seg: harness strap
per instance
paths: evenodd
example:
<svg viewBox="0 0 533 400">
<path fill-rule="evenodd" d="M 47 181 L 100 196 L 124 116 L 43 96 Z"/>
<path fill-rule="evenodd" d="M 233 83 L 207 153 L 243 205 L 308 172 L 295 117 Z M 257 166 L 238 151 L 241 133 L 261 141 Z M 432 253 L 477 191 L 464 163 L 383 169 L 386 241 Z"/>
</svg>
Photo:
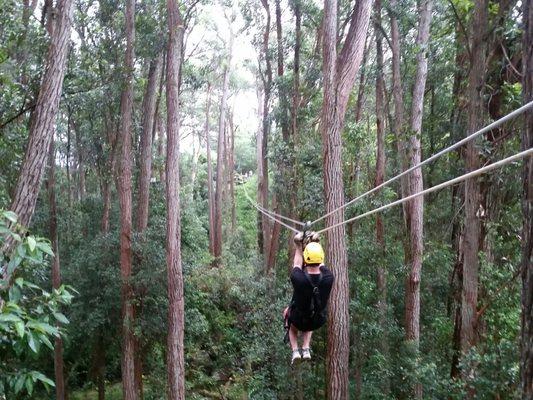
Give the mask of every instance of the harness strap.
<svg viewBox="0 0 533 400">
<path fill-rule="evenodd" d="M 321 301 L 320 297 L 319 286 L 322 280 L 323 276 L 321 272 L 320 272 L 318 281 L 316 285 L 314 283 L 306 269 L 304 267 L 303 271 L 306 278 L 309 283 L 312 287 L 313 289 L 312 294 L 313 292 L 313 297 L 315 304 L 315 309 L 313 309 L 313 315 L 317 310 L 321 310 Z"/>
</svg>

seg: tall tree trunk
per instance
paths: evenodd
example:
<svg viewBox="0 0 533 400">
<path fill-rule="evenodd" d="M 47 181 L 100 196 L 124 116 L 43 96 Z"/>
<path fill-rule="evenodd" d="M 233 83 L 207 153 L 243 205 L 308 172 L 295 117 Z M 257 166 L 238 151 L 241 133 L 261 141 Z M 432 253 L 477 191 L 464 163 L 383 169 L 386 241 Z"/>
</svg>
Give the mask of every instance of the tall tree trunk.
<svg viewBox="0 0 533 400">
<path fill-rule="evenodd" d="M 523 217 L 522 240 L 522 260 L 521 264 L 522 272 L 522 285 L 521 306 L 522 310 L 521 321 L 521 355 L 520 359 L 521 373 L 521 394 L 523 400 L 533 400 L 533 156 L 524 160 L 523 171 L 523 196 L 522 203 Z M 523 10 L 524 31 L 523 36 L 523 94 L 524 104 L 533 101 L 533 4 L 529 1 L 523 1 Z M 533 112 L 528 112 L 526 116 L 522 133 L 522 151 L 533 147 Z"/>
<path fill-rule="evenodd" d="M 207 95 L 205 117 L 205 129 L 204 127 L 206 144 L 207 164 L 207 184 L 208 188 L 209 230 L 209 250 L 212 257 L 214 257 L 214 237 L 215 233 L 214 220 L 214 212 L 215 214 L 214 205 L 213 180 L 213 170 L 211 156 L 211 147 L 210 130 L 209 117 L 211 101 L 211 84 L 208 82 Z"/>
<path fill-rule="evenodd" d="M 270 132 L 271 123 L 270 114 L 270 102 L 272 86 L 272 74 L 271 57 L 269 49 L 269 43 L 271 24 L 271 19 L 270 8 L 268 0 L 260 0 L 266 13 L 266 21 L 262 45 L 262 55 L 265 61 L 265 69 L 261 77 L 263 86 L 262 123 L 261 141 L 258 145 L 259 154 L 258 155 L 258 190 L 257 192 L 258 202 L 262 207 L 268 208 L 268 195 L 269 191 L 268 174 L 268 143 Z M 267 257 L 270 246 L 270 220 L 263 214 L 258 211 L 258 243 L 260 253 Z"/>
<path fill-rule="evenodd" d="M 376 41 L 376 120 L 376 127 L 377 141 L 375 187 L 379 186 L 384 182 L 385 168 L 385 113 L 384 98 L 385 84 L 383 76 L 383 62 L 382 35 L 380 29 L 375 29 Z M 376 223 L 375 230 L 377 247 L 380 253 L 378 257 L 377 274 L 376 284 L 378 293 L 378 300 L 377 307 L 379 314 L 380 326 L 382 330 L 381 351 L 384 358 L 388 360 L 389 351 L 387 330 L 387 282 L 385 260 L 385 242 L 383 220 L 379 212 L 376 217 Z M 375 0 L 374 5 L 374 15 L 376 25 L 381 25 L 381 15 L 382 9 L 381 0 Z M 384 395 L 388 395 L 390 391 L 389 380 L 385 377 L 383 380 L 383 386 L 382 391 Z M 363 80 L 359 84 L 361 85 L 365 84 Z"/>
<path fill-rule="evenodd" d="M 410 270 L 406 283 L 405 300 L 405 330 L 406 340 L 411 343 L 414 351 L 418 352 L 420 337 L 420 285 L 423 250 L 423 197 L 419 196 L 409 202 L 408 207 L 409 252 Z M 419 50 L 416 57 L 417 66 L 413 89 L 410 125 L 411 136 L 409 140 L 409 168 L 421 163 L 421 140 L 424 97 L 428 67 L 427 62 L 427 51 L 432 12 L 432 0 L 423 0 L 420 5 L 420 18 L 416 43 Z M 409 182 L 409 195 L 417 193 L 423 190 L 423 179 L 421 168 L 411 172 Z M 422 385 L 417 382 L 414 387 L 414 398 L 422 399 Z"/>
<path fill-rule="evenodd" d="M 474 178 L 465 181 L 465 215 L 463 249 L 464 258 L 461 303 L 461 352 L 464 357 L 477 342 L 477 330 L 478 276 L 479 263 L 478 254 L 479 250 L 480 222 L 478 214 L 480 203 L 480 192 L 478 179 Z M 467 135 L 476 131 L 483 125 L 483 88 L 485 80 L 485 38 L 488 20 L 488 0 L 480 0 L 475 3 L 471 26 L 471 53 L 467 92 L 468 100 L 467 112 L 468 118 Z M 466 171 L 472 171 L 479 167 L 479 153 L 474 142 L 470 141 L 467 145 L 466 152 Z M 464 366 L 462 373 L 463 378 L 468 382 L 474 374 L 474 366 Z M 472 399 L 475 395 L 473 389 L 468 388 L 467 397 Z"/>
<path fill-rule="evenodd" d="M 138 399 L 135 383 L 134 365 L 135 353 L 134 345 L 135 341 L 133 329 L 134 319 L 133 290 L 130 280 L 132 269 L 132 141 L 133 84 L 135 28 L 134 24 L 135 0 L 127 0 L 125 9 L 126 47 L 124 62 L 124 80 L 120 110 L 121 118 L 117 142 L 119 159 L 117 164 L 118 169 L 116 178 L 120 209 L 120 259 L 122 286 L 122 383 L 124 400 L 134 400 Z"/>
<path fill-rule="evenodd" d="M 29 142 L 27 146 L 21 170 L 14 193 L 10 209 L 19 216 L 19 223 L 25 226 L 29 225 L 34 211 L 42 179 L 45 171 L 48 152 L 54 130 L 55 120 L 61 96 L 70 40 L 70 32 L 72 13 L 72 0 L 58 0 L 57 7 L 57 17 L 46 60 L 46 66 L 31 122 L 29 134 Z M 13 242 L 7 242 L 4 251 L 9 252 L 13 246 Z"/>
<path fill-rule="evenodd" d="M 403 130 L 404 120 L 403 91 L 401 78 L 400 35 L 397 17 L 398 9 L 397 0 L 390 0 L 390 13 L 392 64 L 393 95 L 394 109 L 394 124 L 391 130 L 395 133 L 398 155 L 400 162 L 400 167 L 402 171 L 407 170 L 407 160 L 404 145 Z M 408 192 L 408 182 L 407 177 L 400 178 L 400 187 L 402 197 L 406 197 Z M 404 203 L 403 210 L 404 220 L 407 221 L 407 203 Z"/>
<path fill-rule="evenodd" d="M 222 246 L 222 215 L 223 211 L 222 194 L 224 187 L 224 155 L 226 122 L 227 101 L 229 90 L 229 80 L 231 71 L 231 67 L 234 35 L 230 24 L 230 33 L 228 53 L 225 63 L 223 75 L 223 79 L 222 96 L 220 104 L 219 115 L 217 154 L 216 183 L 214 210 L 214 225 L 215 229 L 214 240 L 214 266 L 221 266 Z"/>
<path fill-rule="evenodd" d="M 327 214 L 344 205 L 344 187 L 342 173 L 342 146 L 341 137 L 349 95 L 353 87 L 362 59 L 372 4 L 371 0 L 358 1 L 353 12 L 345 42 L 339 55 L 337 57 L 337 0 L 325 0 L 323 24 L 323 102 L 321 116 L 322 120 L 321 129 L 323 144 L 324 183 L 325 207 Z M 348 387 L 349 331 L 349 290 L 345 236 L 345 229 L 342 225 L 326 232 L 327 248 L 327 261 L 336 275 L 329 305 L 327 366 L 327 398 L 333 400 L 349 399 Z M 344 210 L 332 214 L 326 218 L 326 227 L 344 221 Z"/>
<path fill-rule="evenodd" d="M 169 400 L 185 400 L 184 322 L 184 304 L 183 279 L 181 261 L 181 236 L 179 162 L 179 79 L 181 67 L 184 27 L 177 0 L 167 0 L 167 9 L 169 33 L 167 60 L 167 80 L 166 84 L 167 102 L 167 142 L 166 175 L 167 226 L 166 243 L 168 290 L 168 303 L 167 365 Z"/>
<path fill-rule="evenodd" d="M 291 122 L 291 127 L 293 139 L 294 141 L 298 135 L 298 114 L 300 99 L 300 60 L 301 38 L 301 23 L 302 19 L 301 0 L 293 0 L 293 9 L 295 17 L 295 34 L 294 55 L 293 78 L 293 94 L 292 99 Z"/>
<path fill-rule="evenodd" d="M 228 167 L 229 189 L 231 209 L 231 231 L 234 235 L 236 228 L 236 211 L 235 188 L 235 138 L 236 128 L 234 125 L 234 113 L 232 112 L 229 118 L 229 126 L 228 147 Z"/>
<path fill-rule="evenodd" d="M 53 138 L 50 145 L 48 164 L 48 178 L 47 183 L 48 189 L 49 211 L 49 228 L 50 238 L 54 255 L 52 262 L 52 284 L 54 289 L 58 289 L 61 285 L 61 281 L 57 223 L 57 211 L 55 189 L 55 148 Z M 55 337 L 54 356 L 55 383 L 56 391 L 56 400 L 65 400 L 65 386 L 64 373 L 63 350 L 63 342 L 61 337 Z"/>
<path fill-rule="evenodd" d="M 83 144 L 79 127 L 76 124 L 74 120 L 72 120 L 72 126 L 74 130 L 75 135 L 76 157 L 77 168 L 78 182 L 78 195 L 77 197 L 79 201 L 84 201 L 86 196 L 86 187 L 84 155 L 85 150 Z"/>
<path fill-rule="evenodd" d="M 142 129 L 140 141 L 140 169 L 138 193 L 137 219 L 136 230 L 142 233 L 146 228 L 148 224 L 149 204 L 149 190 L 152 171 L 152 136 L 154 128 L 155 114 L 157 96 L 158 80 L 161 72 L 162 58 L 161 54 L 151 61 L 148 76 L 148 81 L 143 101 L 143 110 Z"/>
</svg>

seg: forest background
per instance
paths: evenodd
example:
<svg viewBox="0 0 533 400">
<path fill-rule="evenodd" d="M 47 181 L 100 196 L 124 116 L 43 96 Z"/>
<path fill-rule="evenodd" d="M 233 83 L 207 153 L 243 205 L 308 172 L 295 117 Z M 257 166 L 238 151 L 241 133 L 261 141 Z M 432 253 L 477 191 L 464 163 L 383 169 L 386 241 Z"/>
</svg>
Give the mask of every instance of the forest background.
<svg viewBox="0 0 533 400">
<path fill-rule="evenodd" d="M 0 399 L 44 398 L 207 399 L 392 399 L 422 398 L 533 399 L 533 370 L 532 157 L 326 233 L 327 262 L 337 276 L 328 326 L 314 334 L 312 363 L 291 369 L 288 348 L 284 345 L 281 312 L 290 299 L 291 232 L 256 209 L 247 194 L 262 207 L 301 221 L 314 220 L 533 99 L 533 8 L 530 0 L 365 0 L 351 1 L 271 0 L 251 1 L 159 0 L 0 0 L 0 273 Z M 411 194 L 533 146 L 533 114 L 531 110 L 393 184 L 317 224 L 321 228 Z"/>
</svg>

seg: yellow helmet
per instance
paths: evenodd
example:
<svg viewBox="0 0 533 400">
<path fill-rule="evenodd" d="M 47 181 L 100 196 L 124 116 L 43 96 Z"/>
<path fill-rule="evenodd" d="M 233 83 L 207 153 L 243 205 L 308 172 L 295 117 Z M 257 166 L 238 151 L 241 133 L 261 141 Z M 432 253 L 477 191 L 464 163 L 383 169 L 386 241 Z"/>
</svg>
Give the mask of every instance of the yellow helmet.
<svg viewBox="0 0 533 400">
<path fill-rule="evenodd" d="M 303 253 L 304 259 L 305 264 L 322 264 L 324 261 L 324 251 L 320 243 L 316 242 L 311 242 L 306 245 Z"/>
</svg>

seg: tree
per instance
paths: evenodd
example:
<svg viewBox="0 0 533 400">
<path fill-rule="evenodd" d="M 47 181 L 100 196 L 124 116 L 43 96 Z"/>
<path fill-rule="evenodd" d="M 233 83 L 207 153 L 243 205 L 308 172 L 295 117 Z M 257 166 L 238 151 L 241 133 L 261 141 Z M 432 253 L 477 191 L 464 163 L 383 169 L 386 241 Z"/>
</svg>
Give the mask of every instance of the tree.
<svg viewBox="0 0 533 400">
<path fill-rule="evenodd" d="M 135 387 L 134 361 L 135 357 L 135 339 L 133 329 L 134 316 L 133 291 L 130 280 L 132 271 L 132 131 L 134 55 L 135 27 L 134 23 L 135 9 L 135 0 L 127 0 L 125 10 L 126 44 L 123 78 L 124 80 L 120 106 L 120 126 L 117 140 L 119 160 L 116 178 L 120 209 L 120 266 L 122 282 L 122 373 L 123 396 L 125 400 L 135 400 L 139 397 Z"/>
<path fill-rule="evenodd" d="M 409 235 L 409 261 L 411 265 L 409 275 L 406 282 L 405 301 L 405 333 L 407 341 L 413 343 L 415 351 L 418 352 L 420 337 L 420 285 L 423 250 L 423 212 L 424 202 L 423 197 L 420 196 L 408 202 L 407 226 Z M 416 73 L 413 88 L 410 127 L 411 136 L 409 140 L 409 168 L 421 163 L 421 140 L 424 97 L 428 67 L 427 63 L 427 51 L 432 13 L 432 0 L 425 0 L 420 3 L 420 17 L 416 43 L 419 50 L 416 57 Z M 408 190 L 410 196 L 423 190 L 423 180 L 422 171 L 420 167 L 411 173 L 408 180 Z M 414 389 L 415 398 L 422 399 L 422 386 L 416 382 Z"/>
<path fill-rule="evenodd" d="M 34 211 L 42 179 L 45 171 L 48 152 L 53 135 L 55 122 L 61 96 L 70 40 L 70 33 L 72 13 L 72 0 L 58 0 L 57 7 L 57 18 L 48 49 L 45 69 L 31 122 L 29 134 L 29 140 L 16 187 L 13 195 L 10 209 L 19 216 L 19 222 L 25 226 L 29 225 Z M 4 250 L 12 247 L 15 243 L 7 241 Z"/>
<path fill-rule="evenodd" d="M 461 306 L 461 324 L 460 337 L 461 351 L 463 358 L 477 342 L 477 328 L 478 286 L 480 222 L 478 211 L 480 207 L 480 192 L 478 179 L 474 178 L 465 181 L 465 214 L 463 248 L 463 260 Z M 468 76 L 467 97 L 468 101 L 467 110 L 468 119 L 467 128 L 467 136 L 481 128 L 483 123 L 483 88 L 485 80 L 485 52 L 486 46 L 484 38 L 487 30 L 488 16 L 488 4 L 487 0 L 483 0 L 475 3 L 471 24 L 470 69 Z M 478 150 L 474 142 L 470 141 L 467 145 L 465 158 L 466 170 L 471 171 L 479 168 L 480 163 Z M 466 366 L 461 373 L 466 382 L 471 378 L 473 371 L 473 366 Z M 475 394 L 471 388 L 468 391 L 468 398 L 473 398 Z"/>
<path fill-rule="evenodd" d="M 265 69 L 263 72 L 260 65 L 260 77 L 263 88 L 262 95 L 257 97 L 262 99 L 261 126 L 258 132 L 256 143 L 257 147 L 257 174 L 258 178 L 257 197 L 258 204 L 264 208 L 268 208 L 268 143 L 271 123 L 270 114 L 270 106 L 273 76 L 271 62 L 271 55 L 269 49 L 269 44 L 271 25 L 271 19 L 270 6 L 268 0 L 261 0 L 262 5 L 266 13 L 266 19 L 263 36 L 261 55 L 265 63 Z M 258 246 L 260 253 L 267 258 L 270 247 L 269 234 L 269 222 L 268 217 L 258 211 L 257 216 L 257 224 Z"/>
<path fill-rule="evenodd" d="M 344 188 L 342 174 L 341 134 L 343 127 L 348 99 L 363 57 L 364 44 L 369 22 L 372 0 L 364 0 L 357 2 L 350 21 L 350 26 L 343 47 L 337 56 L 337 0 L 325 0 L 323 26 L 323 101 L 321 115 L 321 129 L 323 144 L 323 167 L 325 206 L 326 213 L 331 213 L 326 219 L 326 226 L 331 226 L 344 221 L 344 211 L 335 211 L 344 204 Z M 327 248 L 327 259 L 337 278 L 332 290 L 329 306 L 327 368 L 327 392 L 330 399 L 348 399 L 349 316 L 348 311 L 349 293 L 345 231 L 344 225 L 340 225 L 326 232 Z"/>
<path fill-rule="evenodd" d="M 177 0 L 167 0 L 168 30 L 167 70 L 166 85 L 167 119 L 166 187 L 167 226 L 166 237 L 166 242 L 168 310 L 167 352 L 166 356 L 167 366 L 168 392 L 169 400 L 185 400 L 185 386 L 184 331 L 184 304 L 183 281 L 181 261 L 181 236 L 179 162 L 179 80 L 181 67 L 184 25 Z"/>
<path fill-rule="evenodd" d="M 59 258 L 59 244 L 57 226 L 57 212 L 55 188 L 55 150 L 54 139 L 51 140 L 48 162 L 48 177 L 47 182 L 49 206 L 49 227 L 52 250 L 54 254 L 52 262 L 52 269 L 51 273 L 53 289 L 59 290 L 61 286 L 60 259 Z M 55 338 L 54 353 L 54 366 L 55 376 L 56 400 L 63 400 L 66 398 L 65 393 L 63 350 L 63 342 L 61 336 Z"/>
<path fill-rule="evenodd" d="M 209 116 L 211 101 L 211 84 L 208 82 L 207 92 L 207 96 L 205 114 L 205 124 L 204 128 L 206 144 L 207 170 L 208 203 L 209 236 L 209 250 L 212 257 L 214 257 L 215 229 L 214 222 L 215 209 L 214 208 L 213 179 L 213 170 L 211 156 L 211 146 L 210 129 Z"/>
<path fill-rule="evenodd" d="M 378 27 L 375 34 L 376 38 L 376 83 L 375 88 L 376 110 L 376 132 L 377 138 L 376 161 L 375 187 L 379 186 L 384 182 L 386 158 L 385 153 L 385 109 L 384 98 L 385 84 L 383 76 L 383 63 L 382 34 Z M 387 325 L 387 280 L 385 262 L 385 242 L 383 221 L 382 217 L 379 213 L 376 217 L 375 234 L 377 247 L 379 252 L 377 259 L 378 261 L 376 281 L 378 296 L 377 308 L 380 315 L 380 326 L 382 333 L 381 349 L 383 356 L 388 358 L 389 354 L 388 348 Z M 381 0 L 375 0 L 374 5 L 374 16 L 376 26 L 381 25 L 381 15 L 382 9 Z M 384 382 L 383 393 L 389 394 L 389 380 L 385 377 Z"/>
<path fill-rule="evenodd" d="M 521 350 L 520 354 L 521 394 L 523 400 L 533 400 L 533 394 L 533 157 L 528 157 L 524 162 L 522 175 L 523 179 L 523 190 L 522 207 L 523 215 L 521 272 L 522 280 L 521 307 L 522 311 L 521 320 Z M 522 58 L 523 56 L 523 95 L 524 103 L 533 101 L 533 6 L 530 1 L 523 1 L 523 13 L 524 25 Z M 533 148 L 533 113 L 529 111 L 526 115 L 522 132 L 522 150 Z"/>
<path fill-rule="evenodd" d="M 138 190 L 139 194 L 137 217 L 137 232 L 143 232 L 148 224 L 149 196 L 150 181 L 152 172 L 152 138 L 154 130 L 155 118 L 157 96 L 158 80 L 161 72 L 162 60 L 162 55 L 158 55 L 155 59 L 151 60 L 148 75 L 148 80 L 143 100 L 143 111 L 142 128 L 140 142 L 140 165 L 139 186 Z"/>
<path fill-rule="evenodd" d="M 224 166 L 225 152 L 224 154 L 225 142 L 227 101 L 229 92 L 229 80 L 231 72 L 231 68 L 234 34 L 231 25 L 231 21 L 229 21 L 229 36 L 228 53 L 224 63 L 223 77 L 222 82 L 222 92 L 219 111 L 218 141 L 217 146 L 216 188 L 215 192 L 214 211 L 214 226 L 215 230 L 214 237 L 214 266 L 221 266 L 222 246 L 222 216 L 223 210 L 222 197 L 222 193 L 224 189 Z"/>
</svg>

